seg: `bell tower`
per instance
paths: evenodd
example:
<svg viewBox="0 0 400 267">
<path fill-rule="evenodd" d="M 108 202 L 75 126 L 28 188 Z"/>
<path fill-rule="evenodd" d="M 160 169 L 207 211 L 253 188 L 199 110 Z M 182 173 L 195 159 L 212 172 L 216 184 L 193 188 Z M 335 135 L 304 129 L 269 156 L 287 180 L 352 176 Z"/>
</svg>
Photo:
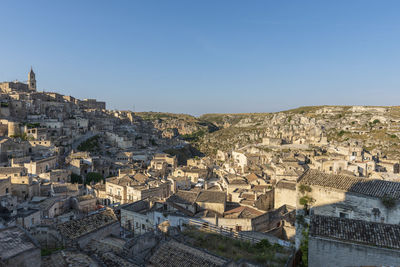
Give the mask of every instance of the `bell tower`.
<svg viewBox="0 0 400 267">
<path fill-rule="evenodd" d="M 28 75 L 28 86 L 29 90 L 36 91 L 36 84 L 35 73 L 33 71 L 32 66 L 31 69 Z"/>
</svg>

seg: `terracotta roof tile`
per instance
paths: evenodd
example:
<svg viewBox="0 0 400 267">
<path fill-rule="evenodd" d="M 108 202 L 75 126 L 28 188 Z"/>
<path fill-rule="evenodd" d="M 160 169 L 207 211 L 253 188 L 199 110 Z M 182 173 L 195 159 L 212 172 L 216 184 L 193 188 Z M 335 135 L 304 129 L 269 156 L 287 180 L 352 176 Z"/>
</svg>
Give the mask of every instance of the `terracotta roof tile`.
<svg viewBox="0 0 400 267">
<path fill-rule="evenodd" d="M 312 216 L 312 217 L 310 228 L 310 235 L 329 238 L 362 244 L 363 244 L 396 249 L 400 249 L 400 225 L 386 224 L 381 223 L 369 222 L 358 220 L 316 215 Z"/>
<path fill-rule="evenodd" d="M 363 178 L 345 175 L 329 174 L 314 170 L 309 169 L 298 180 L 300 184 L 313 185 L 337 189 L 341 190 L 365 195 L 380 198 L 386 195 L 390 196 L 396 199 L 400 199 L 400 182 L 395 182 Z"/>
</svg>

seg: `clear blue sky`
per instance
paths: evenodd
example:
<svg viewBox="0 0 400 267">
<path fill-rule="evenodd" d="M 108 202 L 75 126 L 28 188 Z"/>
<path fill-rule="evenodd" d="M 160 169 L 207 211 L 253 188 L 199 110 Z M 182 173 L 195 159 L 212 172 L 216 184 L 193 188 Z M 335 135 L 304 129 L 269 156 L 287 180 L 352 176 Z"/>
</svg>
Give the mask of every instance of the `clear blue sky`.
<svg viewBox="0 0 400 267">
<path fill-rule="evenodd" d="M 161 0 L 125 1 L 26 1 L 2 0 L 0 6 L 0 80 L 25 80 L 31 64 L 37 74 L 39 90 L 53 91 L 82 98 L 96 98 L 107 102 L 109 108 L 130 109 L 137 111 L 160 111 L 195 114 L 225 112 L 271 112 L 306 105 L 334 104 L 343 105 L 400 105 L 400 1 L 337 0 L 333 1 L 232 1 L 186 1 Z"/>
</svg>

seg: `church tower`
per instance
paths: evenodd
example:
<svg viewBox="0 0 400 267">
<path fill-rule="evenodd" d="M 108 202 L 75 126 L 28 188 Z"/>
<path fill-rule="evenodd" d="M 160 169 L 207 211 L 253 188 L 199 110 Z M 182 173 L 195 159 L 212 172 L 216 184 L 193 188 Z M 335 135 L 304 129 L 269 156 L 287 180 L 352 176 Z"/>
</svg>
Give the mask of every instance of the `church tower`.
<svg viewBox="0 0 400 267">
<path fill-rule="evenodd" d="M 28 86 L 29 90 L 36 91 L 36 84 L 35 73 L 33 71 L 32 66 L 31 69 L 28 75 Z"/>
</svg>

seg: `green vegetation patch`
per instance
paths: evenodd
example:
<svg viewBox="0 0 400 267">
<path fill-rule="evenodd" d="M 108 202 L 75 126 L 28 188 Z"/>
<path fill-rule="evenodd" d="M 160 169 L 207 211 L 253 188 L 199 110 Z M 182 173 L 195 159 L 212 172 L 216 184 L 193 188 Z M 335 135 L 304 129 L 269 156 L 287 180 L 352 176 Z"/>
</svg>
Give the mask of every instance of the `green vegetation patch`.
<svg viewBox="0 0 400 267">
<path fill-rule="evenodd" d="M 101 181 L 104 181 L 105 179 L 102 174 L 95 172 L 90 172 L 86 174 L 85 184 L 90 184 L 92 182 L 97 183 Z"/>
<path fill-rule="evenodd" d="M 51 248 L 53 249 L 47 248 L 42 248 L 41 251 L 41 256 L 48 256 L 55 252 L 59 251 L 64 249 L 64 247 L 61 247 L 57 248 Z"/>
<path fill-rule="evenodd" d="M 386 195 L 382 197 L 381 201 L 384 206 L 389 209 L 394 208 L 396 204 L 396 200 L 392 197 L 388 195 Z"/>
<path fill-rule="evenodd" d="M 206 132 L 204 130 L 200 130 L 191 134 L 189 134 L 181 135 L 181 138 L 186 141 L 193 142 L 198 142 L 200 138 L 204 136 Z"/>
<path fill-rule="evenodd" d="M 40 123 L 26 123 L 27 128 L 31 128 L 29 129 L 34 128 L 39 128 L 40 127 Z"/>
<path fill-rule="evenodd" d="M 78 175 L 74 173 L 72 173 L 71 176 L 71 183 L 74 183 L 72 184 L 76 183 L 81 184 L 83 183 L 83 179 L 81 175 Z"/>
<path fill-rule="evenodd" d="M 286 249 L 278 244 L 272 244 L 267 240 L 263 240 L 256 244 L 239 240 L 212 233 L 208 233 L 191 228 L 184 230 L 184 235 L 190 237 L 189 241 L 191 245 L 205 249 L 217 255 L 237 261 L 241 259 L 245 259 L 250 261 L 269 266 L 284 266 L 287 260 L 290 256 L 290 252 Z"/>
<path fill-rule="evenodd" d="M 80 151 L 95 152 L 99 152 L 100 150 L 99 136 L 97 135 L 95 136 L 94 136 L 81 143 L 77 148 Z"/>
<path fill-rule="evenodd" d="M 183 119 L 189 121 L 194 121 L 197 119 L 196 118 L 190 115 L 186 114 L 163 113 L 164 112 L 137 112 L 134 114 L 140 117 L 144 120 L 154 121 L 159 119 L 164 120 L 179 119 Z"/>
</svg>

